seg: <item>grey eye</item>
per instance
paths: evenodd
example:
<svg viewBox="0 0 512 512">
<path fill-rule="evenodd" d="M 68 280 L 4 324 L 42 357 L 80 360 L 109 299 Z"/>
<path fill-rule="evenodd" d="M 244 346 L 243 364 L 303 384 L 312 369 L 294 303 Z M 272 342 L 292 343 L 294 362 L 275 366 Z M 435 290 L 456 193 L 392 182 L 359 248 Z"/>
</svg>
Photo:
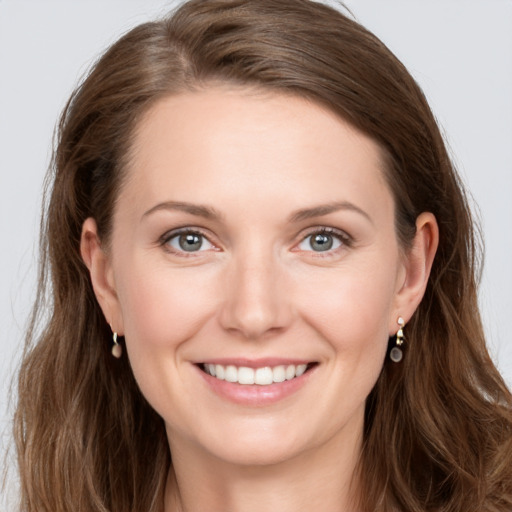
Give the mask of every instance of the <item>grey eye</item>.
<svg viewBox="0 0 512 512">
<path fill-rule="evenodd" d="M 178 234 L 169 239 L 168 244 L 175 250 L 179 252 L 196 252 L 211 249 L 213 246 L 204 236 L 198 233 L 188 232 L 190 233 L 184 233 Z"/>
<path fill-rule="evenodd" d="M 312 236 L 311 235 L 310 245 L 313 250 L 318 251 L 326 251 L 331 249 L 333 245 L 333 238 L 331 235 L 323 234 L 317 234 Z"/>
<path fill-rule="evenodd" d="M 323 232 L 317 232 L 319 233 L 314 233 L 304 238 L 298 246 L 300 250 L 304 251 L 325 252 L 334 249 L 336 249 L 342 245 L 342 242 L 338 236 L 329 233 Z"/>
</svg>

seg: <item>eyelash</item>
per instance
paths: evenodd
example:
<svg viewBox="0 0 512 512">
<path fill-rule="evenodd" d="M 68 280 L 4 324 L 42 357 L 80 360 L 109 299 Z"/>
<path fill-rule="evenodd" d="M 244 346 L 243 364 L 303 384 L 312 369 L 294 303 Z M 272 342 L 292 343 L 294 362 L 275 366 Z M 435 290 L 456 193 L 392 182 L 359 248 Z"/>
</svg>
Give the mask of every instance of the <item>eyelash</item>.
<svg viewBox="0 0 512 512">
<path fill-rule="evenodd" d="M 336 253 L 342 248 L 350 248 L 353 244 L 353 239 L 346 232 L 330 227 L 317 227 L 311 229 L 308 233 L 303 236 L 295 247 L 305 242 L 308 238 L 319 235 L 326 235 L 335 238 L 341 243 L 341 247 L 324 251 L 302 251 L 314 253 L 316 257 L 328 257 L 334 253 Z M 217 247 L 210 240 L 208 235 L 199 229 L 186 227 L 168 232 L 161 236 L 158 243 L 169 253 L 182 257 L 196 257 L 197 253 L 205 251 L 179 251 L 170 247 L 169 242 L 175 238 L 183 234 L 190 235 L 196 235 L 201 237 L 214 247 Z M 298 251 L 301 249 L 294 249 Z"/>
</svg>

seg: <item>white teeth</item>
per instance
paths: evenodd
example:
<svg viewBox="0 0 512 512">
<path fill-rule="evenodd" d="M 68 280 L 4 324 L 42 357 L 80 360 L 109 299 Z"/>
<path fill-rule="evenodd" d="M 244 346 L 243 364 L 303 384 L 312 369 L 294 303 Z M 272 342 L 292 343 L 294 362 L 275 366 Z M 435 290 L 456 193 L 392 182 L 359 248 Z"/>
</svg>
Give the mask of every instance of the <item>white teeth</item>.
<svg viewBox="0 0 512 512">
<path fill-rule="evenodd" d="M 238 383 L 242 384 L 246 384 L 250 385 L 255 383 L 255 373 L 254 369 L 246 367 L 240 367 L 238 370 Z"/>
<path fill-rule="evenodd" d="M 255 369 L 247 367 L 237 367 L 233 365 L 224 366 L 219 364 L 206 364 L 202 367 L 207 373 L 220 380 L 226 380 L 227 382 L 236 383 L 244 385 L 252 385 L 254 384 L 263 386 L 283 382 L 300 376 L 304 374 L 307 368 L 307 364 L 295 365 L 280 365 L 272 368 L 267 366 Z"/>
<path fill-rule="evenodd" d="M 225 372 L 225 377 L 224 375 L 225 380 L 232 383 L 237 382 L 238 378 L 238 372 L 236 367 L 231 365 L 226 367 Z"/>
<path fill-rule="evenodd" d="M 288 365 L 285 372 L 286 380 L 290 380 L 294 378 L 295 376 L 296 369 L 294 365 Z"/>
<path fill-rule="evenodd" d="M 258 368 L 255 373 L 255 377 L 254 382 L 259 385 L 267 385 L 272 384 L 273 380 L 273 372 L 271 368 L 269 367 L 265 367 L 261 368 Z"/>
<path fill-rule="evenodd" d="M 306 364 L 301 364 L 303 365 L 298 365 L 296 369 L 296 377 L 298 377 L 302 375 L 306 370 L 307 366 Z"/>
<path fill-rule="evenodd" d="M 225 370 L 223 366 L 221 365 L 216 365 L 215 368 L 215 375 L 218 379 L 223 380 L 224 380 L 225 376 Z"/>
<path fill-rule="evenodd" d="M 273 376 L 272 377 L 273 382 L 279 383 L 285 381 L 286 379 L 285 367 L 283 366 L 276 366 L 272 371 Z"/>
</svg>

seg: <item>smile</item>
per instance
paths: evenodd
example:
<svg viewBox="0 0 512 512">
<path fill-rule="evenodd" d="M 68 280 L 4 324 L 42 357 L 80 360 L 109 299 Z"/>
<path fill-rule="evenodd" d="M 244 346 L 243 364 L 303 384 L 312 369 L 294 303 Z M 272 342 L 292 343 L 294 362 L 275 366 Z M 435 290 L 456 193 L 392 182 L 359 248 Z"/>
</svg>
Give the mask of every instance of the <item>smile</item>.
<svg viewBox="0 0 512 512">
<path fill-rule="evenodd" d="M 284 365 L 278 365 L 273 367 L 267 366 L 256 368 L 251 368 L 243 366 L 212 364 L 202 364 L 201 369 L 206 373 L 219 380 L 246 385 L 251 385 L 268 386 L 277 383 L 292 380 L 304 374 L 310 365 L 306 364 L 292 365 L 294 364 Z"/>
</svg>

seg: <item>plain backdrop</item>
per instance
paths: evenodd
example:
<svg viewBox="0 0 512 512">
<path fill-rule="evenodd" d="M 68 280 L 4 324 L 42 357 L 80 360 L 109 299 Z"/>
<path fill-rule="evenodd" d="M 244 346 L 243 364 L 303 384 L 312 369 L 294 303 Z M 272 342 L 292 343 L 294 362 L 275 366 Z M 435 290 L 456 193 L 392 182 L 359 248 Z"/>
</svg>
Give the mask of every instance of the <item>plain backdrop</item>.
<svg viewBox="0 0 512 512">
<path fill-rule="evenodd" d="M 479 210 L 486 244 L 486 256 L 480 300 L 491 352 L 508 384 L 512 384 L 512 0 L 348 0 L 347 4 L 357 19 L 378 35 L 405 64 L 422 87 L 440 123 L 458 168 Z M 0 0 L 0 412 L 1 452 L 12 444 L 9 433 L 12 407 L 8 400 L 8 386 L 19 362 L 24 328 L 35 292 L 39 212 L 43 177 L 49 160 L 53 128 L 64 103 L 79 79 L 105 47 L 134 25 L 164 13 L 178 2 L 159 0 Z M 0 502 L 6 508 L 8 489 Z"/>
</svg>

